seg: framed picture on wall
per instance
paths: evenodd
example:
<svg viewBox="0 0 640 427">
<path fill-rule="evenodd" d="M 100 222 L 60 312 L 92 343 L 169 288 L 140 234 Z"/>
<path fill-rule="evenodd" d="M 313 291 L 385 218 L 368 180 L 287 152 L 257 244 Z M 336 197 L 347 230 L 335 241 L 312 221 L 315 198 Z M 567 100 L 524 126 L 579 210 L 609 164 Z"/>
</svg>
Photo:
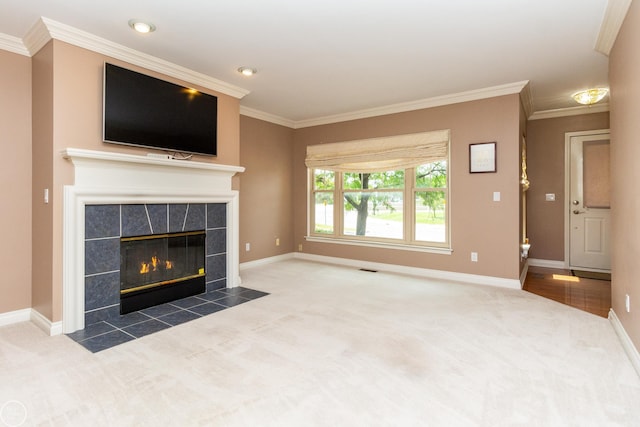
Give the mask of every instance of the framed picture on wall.
<svg viewBox="0 0 640 427">
<path fill-rule="evenodd" d="M 496 146 L 496 142 L 488 142 L 486 143 L 475 143 L 469 145 L 469 173 L 493 173 L 497 171 Z"/>
</svg>

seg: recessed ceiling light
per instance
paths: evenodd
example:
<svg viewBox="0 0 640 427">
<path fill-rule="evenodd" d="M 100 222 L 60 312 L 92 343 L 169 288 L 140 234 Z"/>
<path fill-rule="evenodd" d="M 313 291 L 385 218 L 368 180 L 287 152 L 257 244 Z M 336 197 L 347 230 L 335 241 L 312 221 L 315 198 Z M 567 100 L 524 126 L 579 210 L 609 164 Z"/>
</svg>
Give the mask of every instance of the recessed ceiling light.
<svg viewBox="0 0 640 427">
<path fill-rule="evenodd" d="M 572 98 L 577 102 L 583 105 L 592 105 L 598 102 L 604 98 L 608 94 L 608 89 L 604 88 L 593 88 L 578 92 L 572 95 Z"/>
<path fill-rule="evenodd" d="M 154 24 L 135 19 L 132 19 L 128 21 L 129 26 L 136 31 L 144 34 L 152 32 L 156 30 L 156 28 Z"/>
<path fill-rule="evenodd" d="M 253 68 L 247 67 L 239 67 L 237 71 L 243 75 L 246 76 L 251 76 L 257 73 L 257 70 Z"/>
</svg>

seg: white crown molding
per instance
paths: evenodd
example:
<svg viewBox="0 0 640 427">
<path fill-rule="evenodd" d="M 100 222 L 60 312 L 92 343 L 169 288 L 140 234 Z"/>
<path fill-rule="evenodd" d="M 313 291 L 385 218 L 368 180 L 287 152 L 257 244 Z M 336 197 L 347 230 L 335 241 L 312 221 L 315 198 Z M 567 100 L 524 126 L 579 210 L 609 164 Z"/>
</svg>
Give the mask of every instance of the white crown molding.
<svg viewBox="0 0 640 427">
<path fill-rule="evenodd" d="M 21 39 L 6 34 L 0 33 L 0 49 L 4 50 L 25 56 L 31 56 L 28 50 L 25 46 Z"/>
<path fill-rule="evenodd" d="M 54 39 L 96 52 L 132 64 L 176 78 L 240 99 L 247 95 L 249 91 L 184 67 L 135 50 L 47 18 L 41 17 L 39 21 L 34 25 L 25 38 L 25 44 L 31 55 L 37 53 L 49 40 Z"/>
<path fill-rule="evenodd" d="M 447 95 L 413 101 L 368 109 L 347 113 L 299 121 L 290 120 L 268 113 L 242 106 L 240 110 L 241 114 L 251 117 L 296 129 L 328 124 L 405 112 L 453 104 L 478 100 L 513 94 L 520 94 L 525 110 L 532 109 L 532 103 L 528 80 L 507 84 Z"/>
<path fill-rule="evenodd" d="M 35 55 L 38 51 L 44 47 L 52 38 L 50 33 L 45 24 L 41 18 L 34 24 L 24 37 L 23 41 L 31 56 Z"/>
<path fill-rule="evenodd" d="M 295 128 L 296 122 L 279 116 L 257 110 L 248 107 L 240 106 L 240 114 L 246 116 L 280 125 L 291 128 Z"/>
<path fill-rule="evenodd" d="M 484 99 L 513 94 L 519 94 L 525 87 L 529 81 L 521 81 L 513 83 L 457 93 L 424 99 L 368 109 L 342 114 L 327 116 L 314 119 L 298 121 L 295 122 L 295 129 L 347 121 L 380 116 L 417 110 Z"/>
<path fill-rule="evenodd" d="M 631 4 L 632 0 L 608 0 L 607 8 L 605 12 L 596 43 L 594 47 L 595 50 L 608 56 L 614 44 L 621 27 Z"/>
<path fill-rule="evenodd" d="M 533 114 L 533 99 L 531 91 L 529 81 L 527 83 L 520 93 L 520 97 L 521 101 L 525 114 L 527 118 Z"/>
<path fill-rule="evenodd" d="M 532 114 L 529 118 L 529 120 L 535 120 L 555 118 L 597 113 L 605 112 L 609 112 L 609 104 L 606 103 L 589 106 L 580 106 L 567 108 L 539 111 Z"/>
</svg>

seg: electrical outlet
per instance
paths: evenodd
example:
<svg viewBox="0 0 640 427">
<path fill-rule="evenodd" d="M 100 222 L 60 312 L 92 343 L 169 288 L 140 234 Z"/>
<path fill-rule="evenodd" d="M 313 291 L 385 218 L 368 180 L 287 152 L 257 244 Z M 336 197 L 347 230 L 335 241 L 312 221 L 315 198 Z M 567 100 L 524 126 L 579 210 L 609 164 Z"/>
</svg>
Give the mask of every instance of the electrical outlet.
<svg viewBox="0 0 640 427">
<path fill-rule="evenodd" d="M 250 243 L 246 243 L 245 245 L 245 249 L 247 252 L 250 251 Z"/>
<path fill-rule="evenodd" d="M 501 199 L 501 193 L 497 191 L 493 193 L 493 201 L 495 202 L 499 202 Z"/>
<path fill-rule="evenodd" d="M 298 247 L 298 251 L 302 252 L 303 248 L 302 244 L 299 244 Z"/>
<path fill-rule="evenodd" d="M 630 313 L 630 297 L 627 293 L 625 296 L 625 304 L 626 312 L 629 313 Z"/>
<path fill-rule="evenodd" d="M 471 261 L 474 262 L 478 262 L 478 253 L 476 252 L 471 252 Z"/>
<path fill-rule="evenodd" d="M 275 245 L 278 246 L 280 245 L 280 240 L 281 239 L 277 238 L 275 240 Z"/>
</svg>

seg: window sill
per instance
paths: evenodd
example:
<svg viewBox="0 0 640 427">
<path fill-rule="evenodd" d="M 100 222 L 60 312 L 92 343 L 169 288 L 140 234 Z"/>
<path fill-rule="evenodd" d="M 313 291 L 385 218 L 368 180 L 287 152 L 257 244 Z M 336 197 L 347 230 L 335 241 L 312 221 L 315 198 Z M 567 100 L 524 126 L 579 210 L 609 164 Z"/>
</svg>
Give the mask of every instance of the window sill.
<svg viewBox="0 0 640 427">
<path fill-rule="evenodd" d="M 432 253 L 446 255 L 450 255 L 454 251 L 449 248 L 431 247 L 427 246 L 413 245 L 398 243 L 394 243 L 345 239 L 329 237 L 309 236 L 305 236 L 305 240 L 310 242 L 327 243 L 347 245 L 369 247 L 397 250 L 401 250 L 417 252 Z"/>
</svg>

